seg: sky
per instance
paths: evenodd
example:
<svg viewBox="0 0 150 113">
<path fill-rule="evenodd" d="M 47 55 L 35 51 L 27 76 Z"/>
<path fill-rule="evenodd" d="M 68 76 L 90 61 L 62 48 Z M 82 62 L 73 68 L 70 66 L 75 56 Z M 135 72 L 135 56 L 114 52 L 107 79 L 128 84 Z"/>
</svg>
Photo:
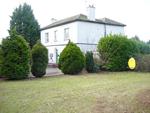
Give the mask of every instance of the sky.
<svg viewBox="0 0 150 113">
<path fill-rule="evenodd" d="M 54 18 L 58 20 L 62 19 L 79 14 L 86 14 L 86 9 L 87 5 L 92 4 L 96 7 L 95 14 L 97 19 L 100 18 L 106 17 L 117 21 L 123 23 L 127 25 L 125 28 L 125 33 L 128 37 L 132 37 L 136 35 L 141 39 L 141 40 L 146 41 L 150 40 L 150 0 L 1 0 L 0 3 L 0 19 L 1 17 L 0 26 L 0 41 L 7 36 L 8 36 L 8 33 L 10 18 L 15 8 L 22 4 L 26 2 L 27 4 L 31 5 L 34 15 L 40 25 L 40 27 L 43 27 L 50 24 L 51 22 L 51 18 Z"/>
</svg>

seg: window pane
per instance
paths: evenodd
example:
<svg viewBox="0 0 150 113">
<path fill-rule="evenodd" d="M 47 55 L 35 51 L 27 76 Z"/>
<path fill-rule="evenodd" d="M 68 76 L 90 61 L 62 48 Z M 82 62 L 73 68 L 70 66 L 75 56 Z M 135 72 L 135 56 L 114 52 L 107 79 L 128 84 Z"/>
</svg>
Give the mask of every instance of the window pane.
<svg viewBox="0 0 150 113">
<path fill-rule="evenodd" d="M 56 43 L 57 39 L 57 31 L 58 30 L 54 31 L 54 40 Z"/>
<path fill-rule="evenodd" d="M 49 41 L 49 33 L 45 33 L 45 43 L 48 43 Z"/>
<path fill-rule="evenodd" d="M 65 28 L 64 31 L 64 40 L 70 39 L 69 38 L 69 28 Z"/>
</svg>

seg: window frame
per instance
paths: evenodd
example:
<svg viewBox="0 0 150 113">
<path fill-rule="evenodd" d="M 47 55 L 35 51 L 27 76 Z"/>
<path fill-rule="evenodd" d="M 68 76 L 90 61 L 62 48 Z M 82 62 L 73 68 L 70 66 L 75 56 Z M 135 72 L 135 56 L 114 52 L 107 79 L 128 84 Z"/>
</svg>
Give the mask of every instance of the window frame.
<svg viewBox="0 0 150 113">
<path fill-rule="evenodd" d="M 64 31 L 64 40 L 69 40 L 69 28 L 65 28 Z"/>
<path fill-rule="evenodd" d="M 48 43 L 49 41 L 49 32 L 46 32 L 45 35 L 45 43 Z"/>
<path fill-rule="evenodd" d="M 54 33 L 54 42 L 57 42 L 57 36 L 58 30 L 55 30 Z"/>
</svg>

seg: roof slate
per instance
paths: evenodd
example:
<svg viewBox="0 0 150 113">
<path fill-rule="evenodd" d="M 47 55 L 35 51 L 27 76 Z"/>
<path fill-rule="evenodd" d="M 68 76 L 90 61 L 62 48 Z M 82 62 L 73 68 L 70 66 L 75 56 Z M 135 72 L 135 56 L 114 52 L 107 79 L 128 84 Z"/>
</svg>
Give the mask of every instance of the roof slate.
<svg viewBox="0 0 150 113">
<path fill-rule="evenodd" d="M 40 29 L 43 30 L 51 28 L 62 25 L 73 22 L 78 21 L 86 22 L 95 23 L 109 25 L 119 26 L 123 26 L 123 27 L 127 25 L 121 23 L 107 18 L 97 19 L 94 21 L 89 20 L 86 15 L 80 14 L 78 15 L 77 15 L 67 18 L 60 20 L 57 21 L 49 25 L 42 28 Z"/>
</svg>

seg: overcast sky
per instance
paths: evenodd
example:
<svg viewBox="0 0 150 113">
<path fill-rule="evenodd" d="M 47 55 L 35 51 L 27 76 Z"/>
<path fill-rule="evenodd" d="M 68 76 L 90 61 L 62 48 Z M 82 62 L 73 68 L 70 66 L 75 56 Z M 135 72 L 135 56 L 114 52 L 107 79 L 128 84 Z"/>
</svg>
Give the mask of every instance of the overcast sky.
<svg viewBox="0 0 150 113">
<path fill-rule="evenodd" d="M 41 27 L 42 27 L 51 23 L 51 18 L 61 19 L 78 14 L 83 13 L 81 14 L 86 14 L 86 7 L 89 3 L 89 2 L 94 4 L 96 8 L 96 18 L 101 18 L 106 17 L 118 21 L 127 25 L 125 28 L 125 34 L 129 36 L 130 37 L 137 35 L 142 40 L 146 41 L 150 40 L 150 0 L 1 0 L 0 3 L 0 19 L 1 17 L 0 26 L 0 38 L 8 36 L 8 32 L 7 31 L 9 28 L 10 17 L 15 8 L 19 6 L 19 4 L 22 4 L 26 2 L 28 4 L 32 6 L 33 12 Z"/>
</svg>

